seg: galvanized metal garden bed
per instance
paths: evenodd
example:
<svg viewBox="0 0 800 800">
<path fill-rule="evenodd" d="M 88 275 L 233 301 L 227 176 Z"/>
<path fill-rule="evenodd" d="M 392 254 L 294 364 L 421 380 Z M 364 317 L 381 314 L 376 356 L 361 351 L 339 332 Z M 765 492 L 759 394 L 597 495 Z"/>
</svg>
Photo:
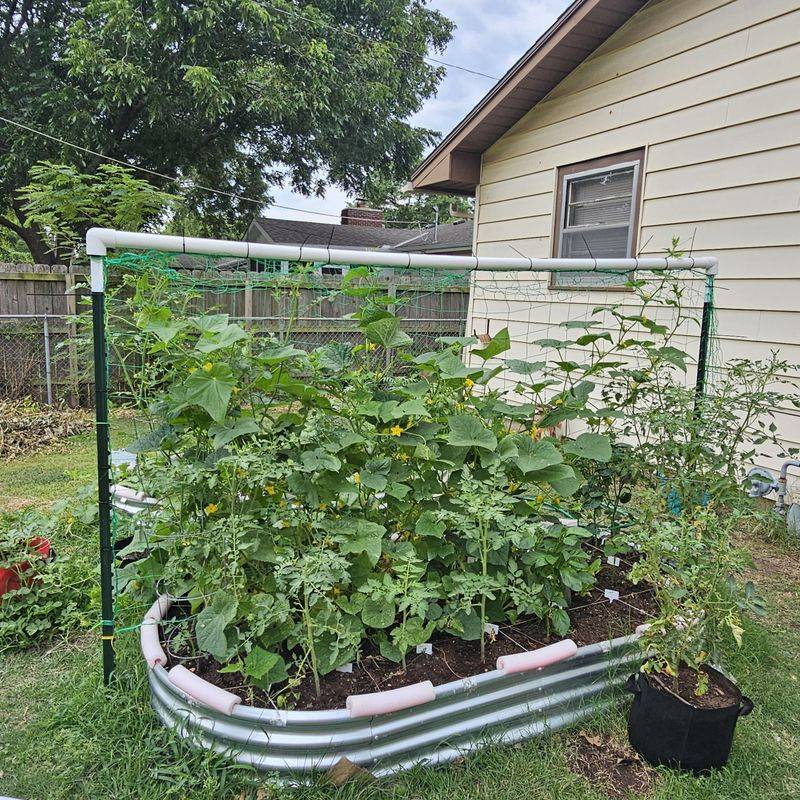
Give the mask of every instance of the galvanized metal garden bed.
<svg viewBox="0 0 800 800">
<path fill-rule="evenodd" d="M 387 714 L 353 719 L 346 709 L 327 711 L 281 711 L 236 704 L 229 715 L 201 705 L 169 680 L 168 671 L 158 662 L 148 672 L 153 706 L 163 724 L 172 729 L 193 746 L 209 749 L 262 771 L 275 772 L 288 781 L 301 782 L 337 763 L 343 756 L 379 777 L 420 765 L 444 763 L 492 743 L 504 744 L 526 739 L 566 726 L 612 704 L 618 696 L 616 690 L 641 660 L 635 634 L 580 648 L 572 658 L 539 670 L 508 675 L 498 670 L 436 686 L 432 702 Z"/>
</svg>

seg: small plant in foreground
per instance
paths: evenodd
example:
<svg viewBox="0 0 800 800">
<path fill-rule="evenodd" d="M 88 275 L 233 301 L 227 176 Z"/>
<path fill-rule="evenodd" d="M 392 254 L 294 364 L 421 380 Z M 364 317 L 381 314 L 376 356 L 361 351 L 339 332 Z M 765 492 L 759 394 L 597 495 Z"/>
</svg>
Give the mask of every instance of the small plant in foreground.
<svg viewBox="0 0 800 800">
<path fill-rule="evenodd" d="M 665 683 L 675 685 L 680 669 L 685 666 L 697 672 L 697 696 L 707 691 L 708 681 L 701 669 L 705 664 L 720 662 L 722 645 L 731 640 L 741 647 L 743 633 L 742 616 L 745 611 L 764 614 L 764 608 L 752 582 L 743 579 L 743 575 L 750 563 L 747 553 L 733 544 L 731 534 L 737 520 L 737 514 L 721 517 L 712 505 L 675 518 L 652 518 L 634 536 L 643 557 L 631 568 L 630 579 L 653 587 L 658 605 L 658 613 L 641 636 L 640 642 L 646 656 L 642 671 L 652 675 L 661 676 Z"/>
</svg>

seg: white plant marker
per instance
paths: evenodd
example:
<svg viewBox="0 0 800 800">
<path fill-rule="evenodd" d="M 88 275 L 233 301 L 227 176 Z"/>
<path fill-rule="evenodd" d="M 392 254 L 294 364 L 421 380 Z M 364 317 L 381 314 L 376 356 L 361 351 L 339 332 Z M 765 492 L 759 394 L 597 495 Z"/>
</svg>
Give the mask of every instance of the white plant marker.
<svg viewBox="0 0 800 800">
<path fill-rule="evenodd" d="M 350 674 L 353 670 L 353 665 L 351 661 L 347 663 L 339 666 L 334 669 L 338 672 Z"/>
<path fill-rule="evenodd" d="M 416 654 L 424 654 L 429 656 L 433 656 L 433 648 L 431 643 L 424 643 L 416 646 Z"/>
<path fill-rule="evenodd" d="M 620 566 L 621 562 L 620 558 L 616 556 L 607 556 L 607 562 L 608 564 L 616 567 Z"/>
<path fill-rule="evenodd" d="M 489 623 L 485 623 L 484 629 L 484 633 L 485 633 L 495 638 L 499 632 L 499 627 L 497 624 Z"/>
<path fill-rule="evenodd" d="M 604 596 L 609 600 L 610 604 L 619 599 L 619 591 L 611 589 L 604 589 Z"/>
</svg>

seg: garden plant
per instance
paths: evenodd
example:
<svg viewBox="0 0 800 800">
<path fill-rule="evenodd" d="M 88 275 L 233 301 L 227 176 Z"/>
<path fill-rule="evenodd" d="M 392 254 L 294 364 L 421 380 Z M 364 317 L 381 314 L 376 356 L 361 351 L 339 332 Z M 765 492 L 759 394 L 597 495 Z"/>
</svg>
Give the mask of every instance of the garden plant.
<svg viewBox="0 0 800 800">
<path fill-rule="evenodd" d="M 564 338 L 537 341 L 542 360 L 502 359 L 512 345 L 507 328 L 479 342 L 475 337 L 443 338 L 436 349 L 420 353 L 404 330 L 394 304 L 366 267 L 348 271 L 339 291 L 358 301 L 359 339 L 303 350 L 292 345 L 290 330 L 281 341 L 256 335 L 221 314 L 193 314 L 185 301 L 165 302 L 169 290 L 159 276 L 132 275 L 109 341 L 140 387 L 129 396 L 147 413 L 151 429 L 130 448 L 139 456 L 134 473 L 120 476 L 161 500 L 158 510 L 121 554 L 131 560 L 116 575 L 128 605 L 146 603 L 156 591 L 176 597 L 185 623 L 172 646 L 213 660 L 220 674 L 235 672 L 285 706 L 297 700 L 300 683 L 308 677 L 319 695 L 322 676 L 373 651 L 404 670 L 409 651 L 439 635 L 473 641 L 482 661 L 493 626 L 536 617 L 556 636 L 568 636 L 575 601 L 595 589 L 604 559 L 631 552 L 644 498 L 659 497 L 662 519 L 689 518 L 712 498 L 733 497 L 742 475 L 737 453 L 770 441 L 769 410 L 779 395 L 774 383 L 785 367 L 779 360 L 734 365 L 734 384 L 747 374 L 756 388 L 724 398 L 699 398 L 687 384 L 688 354 L 676 346 L 680 330 L 694 323 L 682 305 L 683 283 L 670 277 L 631 281 L 633 302 L 597 307 L 587 319 L 563 323 Z M 632 577 L 659 591 L 660 583 L 637 566 Z"/>
</svg>

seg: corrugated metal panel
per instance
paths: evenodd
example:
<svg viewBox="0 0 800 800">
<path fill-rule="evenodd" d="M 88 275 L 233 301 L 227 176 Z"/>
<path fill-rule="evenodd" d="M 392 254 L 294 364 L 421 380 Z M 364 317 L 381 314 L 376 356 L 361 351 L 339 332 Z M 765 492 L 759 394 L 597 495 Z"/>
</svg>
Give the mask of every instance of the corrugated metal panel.
<svg viewBox="0 0 800 800">
<path fill-rule="evenodd" d="M 347 711 L 280 711 L 239 705 L 230 716 L 194 704 L 168 680 L 167 671 L 158 665 L 149 674 L 153 706 L 162 722 L 193 746 L 209 749 L 259 770 L 276 772 L 289 781 L 302 781 L 312 773 L 329 768 L 344 757 L 380 777 L 420 764 L 441 764 L 490 743 L 510 743 L 564 727 L 605 707 L 616 698 L 615 690 L 637 665 L 640 657 L 635 635 L 580 648 L 573 658 L 538 671 L 507 676 L 497 670 L 436 687 L 435 701 L 392 714 L 352 720 Z"/>
</svg>

